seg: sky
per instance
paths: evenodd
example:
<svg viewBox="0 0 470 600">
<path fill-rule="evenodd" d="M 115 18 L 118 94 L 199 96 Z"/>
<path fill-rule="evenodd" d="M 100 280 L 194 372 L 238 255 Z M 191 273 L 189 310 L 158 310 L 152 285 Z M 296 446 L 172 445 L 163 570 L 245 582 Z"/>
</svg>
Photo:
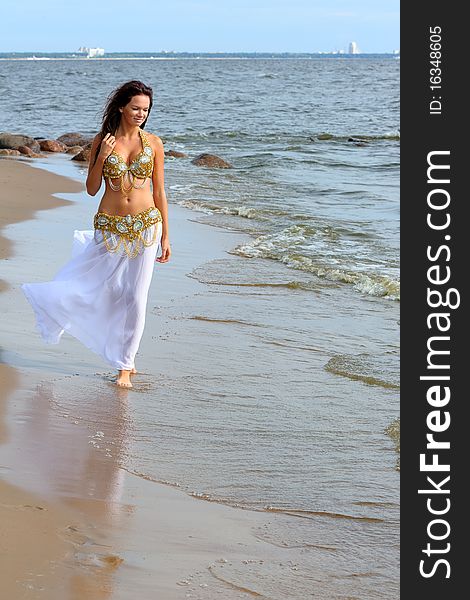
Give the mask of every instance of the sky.
<svg viewBox="0 0 470 600">
<path fill-rule="evenodd" d="M 356 41 L 360 51 L 370 53 L 391 52 L 400 47 L 399 26 L 399 0 L 171 0 L 10 0 L 0 0 L 0 20 L 2 32 L 0 39 L 0 52 L 74 52 L 81 46 L 102 47 L 109 52 L 148 52 L 166 50 L 196 52 L 309 52 L 343 50 L 347 51 L 349 42 Z"/>
</svg>

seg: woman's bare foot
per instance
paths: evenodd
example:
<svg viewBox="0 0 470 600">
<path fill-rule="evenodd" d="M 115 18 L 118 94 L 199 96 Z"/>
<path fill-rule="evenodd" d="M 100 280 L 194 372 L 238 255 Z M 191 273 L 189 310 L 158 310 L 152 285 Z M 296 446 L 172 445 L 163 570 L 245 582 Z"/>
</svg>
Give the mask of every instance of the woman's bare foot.
<svg viewBox="0 0 470 600">
<path fill-rule="evenodd" d="M 132 368 L 130 372 L 131 375 L 133 375 L 137 373 L 137 372 L 136 368 Z"/>
<path fill-rule="evenodd" d="M 131 371 L 129 370 L 120 370 L 117 378 L 116 383 L 119 387 L 130 388 L 132 388 L 132 385 L 130 381 L 130 377 Z"/>
</svg>

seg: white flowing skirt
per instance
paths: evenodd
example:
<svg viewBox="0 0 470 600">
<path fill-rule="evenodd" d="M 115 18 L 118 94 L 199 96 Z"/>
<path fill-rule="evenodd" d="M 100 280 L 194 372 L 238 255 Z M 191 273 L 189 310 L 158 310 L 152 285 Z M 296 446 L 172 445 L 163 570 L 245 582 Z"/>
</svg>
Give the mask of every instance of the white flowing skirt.
<svg viewBox="0 0 470 600">
<path fill-rule="evenodd" d="M 101 230 L 74 231 L 72 258 L 61 268 L 52 281 L 41 283 L 25 283 L 21 287 L 35 314 L 37 327 L 45 343 L 58 344 L 65 330 L 90 349 L 101 356 L 108 364 L 119 370 L 131 370 L 135 366 L 134 362 L 144 329 L 149 286 L 152 278 L 156 255 L 160 245 L 163 224 L 159 222 L 150 226 L 143 233 L 151 239 L 157 227 L 155 243 L 143 249 L 134 259 L 123 253 L 108 252 Z"/>
</svg>

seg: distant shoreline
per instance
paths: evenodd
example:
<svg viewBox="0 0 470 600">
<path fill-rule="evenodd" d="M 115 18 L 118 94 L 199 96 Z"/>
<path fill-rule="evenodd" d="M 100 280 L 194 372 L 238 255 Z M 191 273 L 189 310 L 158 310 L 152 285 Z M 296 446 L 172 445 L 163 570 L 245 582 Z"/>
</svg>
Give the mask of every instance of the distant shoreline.
<svg viewBox="0 0 470 600">
<path fill-rule="evenodd" d="M 387 53 L 353 54 L 341 53 L 239 53 L 115 53 L 109 53 L 104 56 L 90 58 L 85 55 L 78 55 L 75 53 L 66 53 L 54 52 L 50 53 L 40 52 L 36 53 L 10 52 L 0 52 L 0 60 L 58 60 L 97 61 L 120 60 L 176 60 L 199 59 L 225 60 L 242 59 L 329 59 L 333 58 L 358 59 L 385 58 L 392 58 L 399 57 L 399 54 Z"/>
</svg>

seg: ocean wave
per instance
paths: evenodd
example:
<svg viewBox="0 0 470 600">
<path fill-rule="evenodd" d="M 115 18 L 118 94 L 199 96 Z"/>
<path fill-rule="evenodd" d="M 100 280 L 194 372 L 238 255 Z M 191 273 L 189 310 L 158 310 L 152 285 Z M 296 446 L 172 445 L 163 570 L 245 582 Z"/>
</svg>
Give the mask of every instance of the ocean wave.
<svg viewBox="0 0 470 600">
<path fill-rule="evenodd" d="M 328 372 L 365 383 L 390 389 L 399 389 L 399 373 L 398 356 L 393 353 L 376 357 L 368 354 L 352 355 L 338 355 L 334 356 L 326 363 L 325 368 Z"/>
<path fill-rule="evenodd" d="M 260 143 L 264 144 L 279 143 L 285 144 L 289 147 L 303 145 L 318 141 L 330 141 L 349 142 L 350 140 L 360 142 L 389 141 L 393 142 L 400 141 L 400 132 L 396 130 L 387 131 L 382 133 L 358 133 L 340 134 L 325 132 L 316 132 L 293 135 L 292 133 L 286 131 L 272 132 L 266 132 L 255 135 L 249 132 L 241 130 L 224 130 L 220 129 L 207 131 L 191 130 L 188 128 L 187 132 L 168 136 L 167 140 L 170 142 L 185 142 L 201 140 L 228 139 L 232 140 L 237 139 L 256 142 L 257 147 Z"/>
<path fill-rule="evenodd" d="M 318 165 L 325 168 L 341 168 L 342 170 L 349 169 L 356 171 L 362 170 L 368 172 L 376 171 L 380 172 L 384 171 L 387 172 L 392 169 L 396 170 L 400 167 L 400 162 L 382 162 L 374 164 L 365 161 L 364 164 L 356 164 L 358 163 L 335 160 L 325 157 L 321 157 L 319 158 L 285 158 L 283 162 L 287 163 L 292 162 L 293 164 L 310 165 Z"/>
<path fill-rule="evenodd" d="M 334 519 L 341 519 L 348 520 L 371 523 L 383 523 L 384 519 L 376 517 L 372 517 L 356 515 L 352 515 L 327 511 L 316 511 L 293 508 L 276 507 L 267 505 L 263 509 L 268 512 L 273 512 L 286 514 L 291 516 L 304 517 L 302 518 L 322 517 Z"/>
<path fill-rule="evenodd" d="M 205 131 L 199 130 L 195 130 L 188 126 L 186 133 L 174 134 L 166 137 L 166 141 L 173 142 L 177 141 L 181 142 L 219 138 L 223 139 L 226 138 L 248 138 L 253 137 L 249 133 L 239 130 L 221 130 L 221 129 Z"/>
<path fill-rule="evenodd" d="M 339 234 L 333 227 L 327 227 L 318 228 L 296 225 L 273 234 L 261 235 L 252 241 L 234 248 L 231 253 L 248 258 L 263 258 L 276 260 L 292 268 L 308 272 L 331 281 L 351 284 L 360 292 L 371 296 L 382 297 L 392 300 L 400 300 L 400 281 L 389 275 L 372 272 L 372 268 L 378 268 L 373 263 L 372 259 L 367 259 L 367 271 L 363 270 L 358 265 L 345 265 L 344 261 L 354 262 L 354 251 L 351 247 L 351 243 L 344 243 L 342 247 L 338 247 Z M 310 243 L 309 253 L 302 246 Z M 316 238 L 316 247 L 312 248 L 312 241 Z M 312 258 L 310 254 L 316 254 L 320 258 Z M 366 262 L 362 257 L 361 262 Z"/>
<path fill-rule="evenodd" d="M 207 214 L 219 214 L 237 216 L 248 219 L 254 219 L 269 220 L 273 215 L 278 216 L 286 216 L 290 214 L 286 211 L 271 209 L 258 209 L 247 206 L 237 206 L 223 207 L 207 202 L 192 200 L 182 200 L 175 203 L 186 208 Z"/>
<path fill-rule="evenodd" d="M 210 285 L 214 285 L 231 286 L 239 288 L 284 288 L 292 290 L 299 290 L 320 292 L 318 283 L 311 281 L 302 281 L 294 280 L 283 282 L 255 281 L 241 281 L 233 280 L 233 275 L 230 275 L 230 278 L 225 278 L 222 273 L 209 274 L 200 269 L 196 269 L 188 274 L 188 277 L 193 278 L 202 283 Z"/>
<path fill-rule="evenodd" d="M 216 207 L 207 203 L 189 200 L 182 200 L 175 203 L 186 208 L 207 214 L 213 214 Z"/>
<path fill-rule="evenodd" d="M 359 134 L 355 133 L 347 135 L 338 135 L 324 132 L 313 134 L 308 138 L 312 141 L 327 141 L 331 140 L 340 141 L 348 141 L 369 142 L 381 140 L 398 141 L 400 140 L 400 131 L 391 131 L 389 132 L 385 132 L 381 134 Z"/>
</svg>

